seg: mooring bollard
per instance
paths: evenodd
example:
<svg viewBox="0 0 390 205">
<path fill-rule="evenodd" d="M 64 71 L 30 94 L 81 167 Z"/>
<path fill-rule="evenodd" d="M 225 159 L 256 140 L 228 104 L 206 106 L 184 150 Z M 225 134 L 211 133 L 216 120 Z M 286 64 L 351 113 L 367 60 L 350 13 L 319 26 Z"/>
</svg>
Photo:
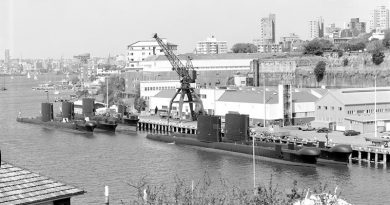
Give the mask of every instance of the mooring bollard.
<svg viewBox="0 0 390 205">
<path fill-rule="evenodd" d="M 105 186 L 105 205 L 109 205 L 109 190 L 108 186 Z"/>
</svg>

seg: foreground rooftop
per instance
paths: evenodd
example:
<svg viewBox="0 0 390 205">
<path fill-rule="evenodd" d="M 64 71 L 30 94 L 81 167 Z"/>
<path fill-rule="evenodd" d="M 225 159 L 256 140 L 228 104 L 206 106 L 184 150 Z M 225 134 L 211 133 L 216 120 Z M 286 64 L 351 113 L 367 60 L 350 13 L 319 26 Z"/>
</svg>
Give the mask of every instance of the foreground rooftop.
<svg viewBox="0 0 390 205">
<path fill-rule="evenodd" d="M 51 179 L 21 168 L 15 166 L 11 164 L 1 161 L 0 174 L 0 205 L 23 204 L 34 204 L 50 202 L 61 199 L 69 198 L 73 196 L 84 194 L 84 191 L 74 187 L 55 181 Z"/>
</svg>

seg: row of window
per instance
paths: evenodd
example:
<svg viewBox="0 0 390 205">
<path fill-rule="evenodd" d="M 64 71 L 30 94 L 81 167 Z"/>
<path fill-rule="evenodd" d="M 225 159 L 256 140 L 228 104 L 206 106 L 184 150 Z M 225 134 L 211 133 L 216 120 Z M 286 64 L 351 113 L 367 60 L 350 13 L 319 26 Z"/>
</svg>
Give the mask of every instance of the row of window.
<svg viewBox="0 0 390 205">
<path fill-rule="evenodd" d="M 323 121 L 327 121 L 331 122 L 336 121 L 339 123 L 342 123 L 343 122 L 343 118 L 336 118 L 325 116 L 319 116 L 315 118 L 317 119 L 315 120 L 319 119 L 317 120 Z"/>
<path fill-rule="evenodd" d="M 319 110 L 324 109 L 324 110 L 328 110 L 328 106 L 317 106 L 318 111 Z M 334 106 L 330 106 L 331 111 L 332 110 L 335 110 L 335 107 Z M 338 107 L 338 110 L 341 111 L 342 111 L 342 107 Z"/>
<path fill-rule="evenodd" d="M 347 114 L 353 115 L 351 114 L 370 114 L 374 113 L 374 109 L 367 109 L 365 110 L 349 110 L 348 109 Z M 384 108 L 378 108 L 380 109 L 376 109 L 377 114 L 378 113 L 385 112 L 390 112 L 390 108 L 382 109 Z"/>
<path fill-rule="evenodd" d="M 143 90 L 147 91 L 162 90 L 174 89 L 177 87 L 175 86 L 161 86 L 159 87 L 145 87 L 145 89 Z"/>
</svg>

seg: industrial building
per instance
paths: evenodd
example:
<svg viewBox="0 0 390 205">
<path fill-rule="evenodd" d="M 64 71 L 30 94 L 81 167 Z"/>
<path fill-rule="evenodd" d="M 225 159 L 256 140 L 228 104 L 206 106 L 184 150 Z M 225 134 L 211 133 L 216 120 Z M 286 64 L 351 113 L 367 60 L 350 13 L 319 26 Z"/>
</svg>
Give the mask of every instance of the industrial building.
<svg viewBox="0 0 390 205">
<path fill-rule="evenodd" d="M 275 89 L 266 90 L 265 93 L 259 88 L 223 89 L 199 89 L 197 92 L 199 93 L 203 103 L 204 108 L 207 114 L 213 114 L 219 116 L 224 116 L 230 112 L 237 112 L 241 114 L 249 115 L 252 123 L 263 123 L 264 119 L 266 120 L 267 124 L 286 124 L 286 120 L 290 121 L 291 124 L 304 124 L 314 120 L 315 102 L 318 98 L 309 92 L 305 91 L 292 91 L 287 99 L 285 93 L 287 90 L 284 84 Z M 153 112 L 156 106 L 160 110 L 167 110 L 169 103 L 175 92 L 175 90 L 162 90 L 152 97 L 150 97 L 150 111 Z M 189 109 L 187 103 L 183 107 L 183 112 L 189 115 Z M 179 106 L 173 105 L 173 116 L 174 116 Z M 284 107 L 287 105 L 293 105 L 288 108 Z M 175 100 L 178 100 L 178 96 Z"/>
<path fill-rule="evenodd" d="M 372 132 L 376 129 L 374 128 L 375 114 L 375 89 L 371 87 L 372 88 L 355 88 L 347 89 L 331 90 L 316 102 L 315 115 L 315 121 L 311 122 L 313 126 L 327 126 L 334 130 L 340 130 L 353 129 L 363 133 Z M 390 87 L 378 87 L 376 94 L 376 102 L 377 124 L 379 131 L 390 131 Z"/>
</svg>

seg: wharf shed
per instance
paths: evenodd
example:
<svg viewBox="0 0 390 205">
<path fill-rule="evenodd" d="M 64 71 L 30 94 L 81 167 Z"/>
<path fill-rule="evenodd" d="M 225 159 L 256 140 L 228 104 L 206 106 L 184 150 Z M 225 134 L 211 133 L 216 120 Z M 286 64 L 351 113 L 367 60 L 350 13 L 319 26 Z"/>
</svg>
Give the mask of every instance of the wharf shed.
<svg viewBox="0 0 390 205">
<path fill-rule="evenodd" d="M 331 90 L 323 97 L 316 102 L 315 113 L 315 118 L 314 125 L 322 126 L 324 125 L 329 127 L 334 130 L 340 130 L 353 129 L 363 133 L 374 132 L 375 111 L 377 114 L 377 127 L 378 131 L 390 131 L 390 87 L 376 87 L 376 100 L 375 97 L 375 89 L 371 87 L 369 88 L 353 88 L 347 89 Z M 375 100 L 376 102 L 376 111 L 375 108 Z"/>
</svg>

